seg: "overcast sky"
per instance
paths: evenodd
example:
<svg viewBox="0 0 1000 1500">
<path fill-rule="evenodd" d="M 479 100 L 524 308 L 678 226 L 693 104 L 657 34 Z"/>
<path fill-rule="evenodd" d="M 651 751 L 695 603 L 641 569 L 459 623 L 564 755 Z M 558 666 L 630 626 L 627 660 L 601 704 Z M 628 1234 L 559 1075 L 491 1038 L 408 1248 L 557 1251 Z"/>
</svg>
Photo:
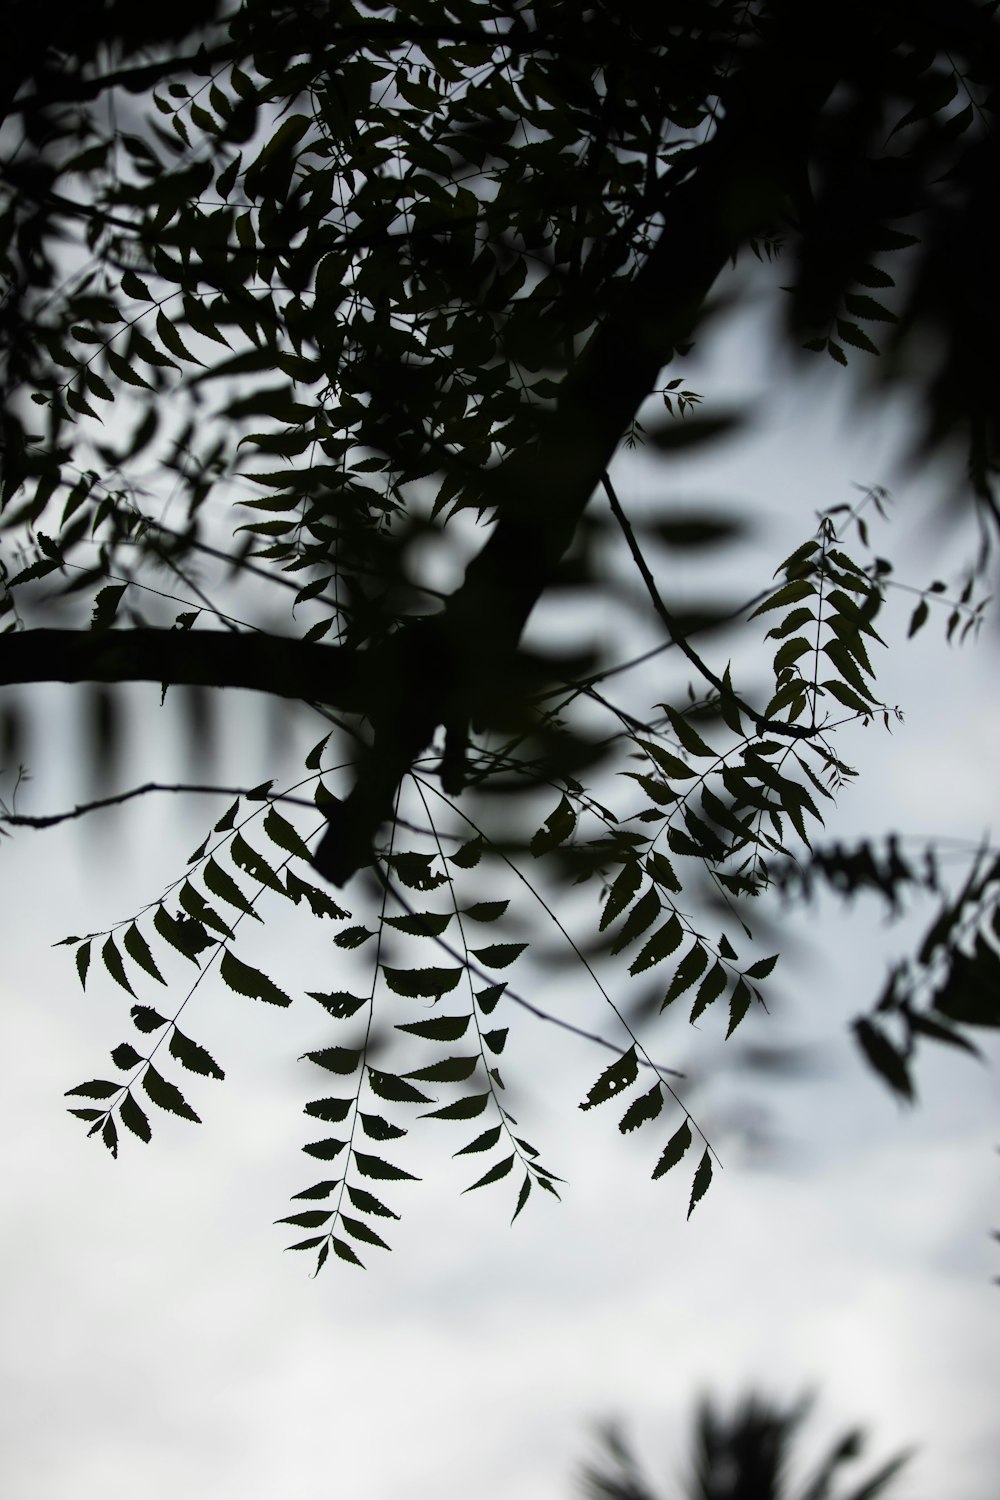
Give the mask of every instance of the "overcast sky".
<svg viewBox="0 0 1000 1500">
<path fill-rule="evenodd" d="M 128 1036 L 127 998 L 102 974 L 81 995 L 69 951 L 50 944 L 126 916 L 177 873 L 215 810 L 150 800 L 120 816 L 5 841 L 0 849 L 4 934 L 0 1045 L 7 1127 L 0 1145 L 3 1216 L 0 1489 L 17 1500 L 166 1500 L 178 1493 L 215 1500 L 308 1500 L 328 1496 L 541 1500 L 573 1493 L 573 1470 L 590 1451 L 593 1421 L 620 1415 L 665 1483 L 683 1470 L 691 1406 L 703 1389 L 729 1399 L 749 1382 L 787 1398 L 809 1385 L 820 1395 L 812 1436 L 820 1446 L 857 1421 L 872 1429 L 871 1461 L 913 1444 L 921 1450 L 897 1488 L 901 1500 L 993 1500 L 1000 1460 L 996 1413 L 1000 1253 L 987 1231 L 1000 1225 L 996 1072 L 960 1056 L 928 1056 L 918 1070 L 919 1107 L 903 1112 L 856 1060 L 844 1026 L 878 991 L 888 958 L 914 941 L 920 919 L 889 929 L 877 907 L 846 914 L 829 902 L 782 920 L 787 942 L 770 1030 L 754 1021 L 751 1039 L 814 1042 L 826 1065 L 791 1082 L 724 1070 L 706 1097 L 726 1164 L 689 1223 L 683 1220 L 690 1175 L 650 1183 L 650 1143 L 619 1138 L 612 1118 L 575 1109 L 604 1062 L 594 1049 L 518 1014 L 505 1073 L 518 1088 L 522 1127 L 568 1184 L 563 1204 L 532 1201 L 513 1229 L 505 1188 L 461 1198 L 450 1138 L 416 1167 L 428 1180 L 401 1189 L 391 1256 L 372 1252 L 367 1273 L 333 1263 L 313 1282 L 304 1259 L 281 1253 L 288 1196 L 318 1176 L 299 1151 L 310 1084 L 295 1056 L 325 1037 L 308 999 L 279 1014 L 208 988 L 191 1029 L 227 1069 L 226 1083 L 191 1081 L 201 1128 L 160 1116 L 149 1148 L 128 1140 L 117 1164 L 63 1110 L 62 1090 L 101 1071 L 106 1049 Z M 843 752 L 861 771 L 829 834 L 889 831 L 979 838 L 998 822 L 996 629 L 989 625 L 979 648 L 947 650 L 939 627 L 887 657 L 880 689 L 908 715 L 893 734 L 856 730 Z M 622 498 L 637 510 L 666 496 L 727 495 L 770 517 L 771 527 L 719 582 L 748 594 L 764 586 L 783 551 L 810 533 L 814 509 L 854 497 L 850 481 L 891 483 L 892 423 L 868 429 L 838 401 L 777 396 L 765 351 L 742 332 L 720 348 L 702 387 L 717 400 L 736 389 L 761 397 L 760 424 L 711 463 L 668 474 L 643 456 L 621 467 Z M 50 812 L 84 795 L 71 766 L 77 690 L 40 687 L 33 696 L 40 734 L 21 811 Z M 290 988 L 315 988 L 337 961 L 326 930 L 272 928 L 270 970 Z M 138 746 L 132 780 L 181 774 L 177 742 L 151 688 L 128 693 Z M 272 773 L 262 710 L 244 695 L 227 716 L 223 779 L 248 784 Z M 941 571 L 945 544 L 915 527 L 934 477 L 897 490 L 897 519 L 883 550 L 907 553 L 919 584 Z M 718 1030 L 657 1032 L 656 1055 L 679 1064 L 721 1054 Z M 577 975 L 536 980 L 550 1009 L 578 1016 Z"/>
</svg>

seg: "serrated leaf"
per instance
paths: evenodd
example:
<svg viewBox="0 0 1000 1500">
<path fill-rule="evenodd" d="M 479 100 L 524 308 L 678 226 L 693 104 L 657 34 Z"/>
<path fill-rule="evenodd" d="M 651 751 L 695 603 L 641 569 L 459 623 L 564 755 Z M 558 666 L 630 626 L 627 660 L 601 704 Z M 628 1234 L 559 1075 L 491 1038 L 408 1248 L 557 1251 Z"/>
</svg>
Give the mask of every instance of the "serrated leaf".
<svg viewBox="0 0 1000 1500">
<path fill-rule="evenodd" d="M 101 631 L 109 629 L 115 619 L 119 605 L 128 585 L 109 585 L 99 590 L 95 597 L 90 626 L 91 631 Z"/>
<path fill-rule="evenodd" d="M 131 1008 L 130 1013 L 134 1024 L 140 1032 L 147 1033 L 160 1029 L 168 1024 L 168 1018 L 164 1017 L 151 1007 L 143 1005 L 136 1005 Z"/>
<path fill-rule="evenodd" d="M 296 1227 L 311 1229 L 322 1227 L 332 1216 L 333 1210 L 316 1209 L 318 1210 L 307 1210 L 274 1221 L 275 1224 L 286 1223 Z"/>
<path fill-rule="evenodd" d="M 382 964 L 381 969 L 387 984 L 393 992 L 406 997 L 432 997 L 436 999 L 455 988 L 463 972 L 462 967 L 434 967 L 408 970 L 395 968 Z"/>
<path fill-rule="evenodd" d="M 526 1173 L 520 1190 L 516 1206 L 511 1221 L 512 1225 L 522 1210 L 528 1200 L 532 1184 L 530 1175 Z"/>
<path fill-rule="evenodd" d="M 465 1033 L 472 1018 L 468 1013 L 463 1015 L 438 1016 L 417 1022 L 397 1024 L 395 1029 L 430 1040 L 447 1042 L 458 1041 Z"/>
<path fill-rule="evenodd" d="M 712 1177 L 712 1165 L 710 1153 L 706 1147 L 695 1173 L 687 1215 L 688 1220 L 694 1208 L 704 1196 L 710 1184 Z"/>
<path fill-rule="evenodd" d="M 166 1080 L 151 1063 L 147 1067 L 142 1079 L 142 1086 L 152 1102 L 164 1110 L 196 1123 L 201 1123 L 200 1118 L 185 1100 L 180 1090 L 173 1084 Z"/>
<path fill-rule="evenodd" d="M 303 1152 L 323 1161 L 335 1159 L 346 1146 L 347 1142 L 334 1138 L 325 1139 L 305 1144 L 302 1148 Z"/>
<path fill-rule="evenodd" d="M 656 889 L 651 887 L 644 894 L 632 909 L 610 950 L 613 955 L 619 953 L 646 930 L 652 923 L 662 908 L 662 903 Z"/>
<path fill-rule="evenodd" d="M 313 1118 L 319 1119 L 327 1123 L 338 1123 L 343 1121 L 350 1112 L 354 1102 L 351 1098 L 345 1099 L 333 1097 L 309 1101 L 304 1107 L 304 1113 Z"/>
<path fill-rule="evenodd" d="M 222 936 L 233 939 L 233 931 L 219 915 L 209 906 L 200 892 L 186 880 L 178 893 L 179 904 L 193 918 Z"/>
<path fill-rule="evenodd" d="M 193 921 L 179 921 L 168 913 L 162 905 L 156 909 L 153 920 L 155 929 L 173 948 L 199 967 L 197 955 L 208 943 L 207 936 L 203 942 L 197 934 L 205 934 L 199 923 Z"/>
<path fill-rule="evenodd" d="M 82 1107 L 84 1108 L 69 1108 L 68 1112 L 74 1116 L 88 1122 L 104 1118 L 106 1111 L 96 1108 Z"/>
<path fill-rule="evenodd" d="M 716 961 L 698 987 L 689 1020 L 695 1022 L 709 1006 L 725 992 L 728 982 L 726 973 L 721 963 Z"/>
<path fill-rule="evenodd" d="M 370 1193 L 365 1190 L 348 1185 L 347 1194 L 353 1206 L 361 1212 L 377 1216 L 398 1220 L 399 1216 Z"/>
<path fill-rule="evenodd" d="M 454 1156 L 477 1153 L 493 1149 L 498 1142 L 502 1132 L 502 1126 L 498 1125 L 487 1129 L 464 1147 L 453 1153 Z"/>
<path fill-rule="evenodd" d="M 509 904 L 509 900 L 501 900 L 475 903 L 462 909 L 462 914 L 473 920 L 485 923 L 490 923 L 497 920 L 503 916 Z"/>
<path fill-rule="evenodd" d="M 132 1133 L 145 1143 L 149 1143 L 151 1136 L 151 1129 L 148 1118 L 144 1111 L 134 1098 L 131 1092 L 127 1092 L 119 1107 L 119 1116 L 123 1125 Z"/>
<path fill-rule="evenodd" d="M 225 814 L 218 821 L 214 826 L 214 832 L 224 832 L 232 829 L 239 809 L 240 801 L 238 797 L 232 804 Z"/>
<path fill-rule="evenodd" d="M 600 1104 L 622 1092 L 637 1080 L 638 1066 L 636 1048 L 634 1044 L 617 1060 L 606 1068 L 588 1094 L 586 1100 L 580 1104 L 579 1108 L 585 1111 Z"/>
<path fill-rule="evenodd" d="M 412 1103 L 429 1103 L 434 1101 L 405 1079 L 397 1075 L 378 1070 L 368 1067 L 368 1081 L 373 1092 L 379 1097 L 391 1102 Z"/>
<path fill-rule="evenodd" d="M 397 930 L 414 936 L 437 936 L 444 932 L 453 918 L 453 912 L 444 913 L 424 912 L 422 913 L 410 913 L 385 919 L 387 924 Z"/>
<path fill-rule="evenodd" d="M 251 847 L 240 833 L 236 833 L 230 844 L 230 855 L 234 863 L 262 885 L 274 890 L 283 895 L 287 895 L 284 885 L 270 865 L 256 850 Z M 252 797 L 254 793 L 247 793 L 248 797 Z"/>
<path fill-rule="evenodd" d="M 153 958 L 147 943 L 134 922 L 128 928 L 123 941 L 124 947 L 131 958 L 148 974 L 160 983 L 166 984 Z"/>
<path fill-rule="evenodd" d="M 500 1055 L 504 1049 L 509 1031 L 506 1027 L 485 1032 L 482 1036 L 483 1042 L 494 1055 Z"/>
<path fill-rule="evenodd" d="M 698 734 L 687 716 L 678 712 L 667 704 L 660 704 L 667 716 L 676 737 L 683 748 L 689 753 L 701 758 L 718 759 L 717 752 L 711 749 Z"/>
<path fill-rule="evenodd" d="M 527 943 L 520 942 L 516 943 L 494 944 L 482 948 L 469 950 L 473 957 L 486 968 L 495 970 L 509 967 L 527 947 Z"/>
<path fill-rule="evenodd" d="M 307 992 L 310 998 L 314 999 L 332 1016 L 337 1019 L 348 1019 L 370 1002 L 366 998 L 358 997 L 348 992 Z"/>
<path fill-rule="evenodd" d="M 484 848 L 484 840 L 480 835 L 460 847 L 452 855 L 448 856 L 449 861 L 460 868 L 471 868 L 478 864 L 482 856 Z"/>
<path fill-rule="evenodd" d="M 663 1107 L 663 1092 L 660 1083 L 655 1083 L 652 1088 L 631 1103 L 619 1123 L 619 1130 L 623 1133 L 627 1133 L 637 1128 L 647 1121 L 657 1118 Z"/>
<path fill-rule="evenodd" d="M 683 928 L 676 913 L 671 913 L 670 917 L 649 939 L 629 968 L 629 973 L 634 976 L 668 957 L 681 943 L 683 936 Z"/>
<path fill-rule="evenodd" d="M 692 1135 L 689 1123 L 686 1118 L 676 1132 L 672 1135 L 658 1161 L 652 1175 L 653 1180 L 657 1180 L 664 1175 L 681 1160 L 691 1144 Z"/>
<path fill-rule="evenodd" d="M 356 1071 L 364 1052 L 363 1048 L 349 1048 L 333 1046 L 303 1053 L 299 1060 L 308 1060 L 328 1071 L 343 1075 L 349 1075 Z"/>
<path fill-rule="evenodd" d="M 406 1076 L 423 1082 L 436 1083 L 462 1082 L 471 1076 L 479 1062 L 480 1058 L 478 1053 L 471 1056 L 463 1057 L 458 1056 L 444 1059 L 427 1067 L 409 1072 Z"/>
<path fill-rule="evenodd" d="M 135 993 L 125 973 L 122 959 L 112 937 L 108 937 L 102 948 L 102 958 L 108 972 L 126 992 L 135 997 Z"/>
<path fill-rule="evenodd" d="M 261 972 L 244 963 L 225 947 L 220 966 L 220 974 L 224 982 L 238 994 L 285 1008 L 291 1004 L 291 999 Z"/>
<path fill-rule="evenodd" d="M 647 859 L 646 864 L 647 872 L 654 881 L 670 892 L 676 894 L 681 892 L 682 888 L 681 884 L 668 857 L 660 851 L 654 851 Z"/>
<path fill-rule="evenodd" d="M 66 1091 L 64 1096 L 80 1096 L 94 1098 L 108 1098 L 119 1092 L 122 1086 L 121 1084 L 108 1081 L 94 1079 Z"/>
<path fill-rule="evenodd" d="M 307 861 L 311 860 L 310 851 L 298 831 L 271 805 L 263 821 L 263 829 L 272 842 L 282 849 Z"/>
<path fill-rule="evenodd" d="M 731 1036 L 746 1014 L 752 999 L 752 992 L 741 977 L 737 983 L 730 998 L 729 1022 L 726 1034 L 727 1039 Z"/>
<path fill-rule="evenodd" d="M 647 752 L 668 780 L 684 780 L 694 778 L 698 773 L 677 756 L 654 742 L 640 739 L 636 742 Z"/>
<path fill-rule="evenodd" d="M 336 946 L 346 949 L 353 949 L 361 946 L 375 935 L 374 932 L 361 925 L 357 925 L 343 930 L 336 935 L 333 940 Z"/>
<path fill-rule="evenodd" d="M 89 970 L 91 955 L 91 942 L 87 941 L 78 948 L 75 955 L 75 961 L 79 978 L 81 983 L 81 987 L 85 989 L 87 975 Z"/>
<path fill-rule="evenodd" d="M 178 1060 L 186 1069 L 202 1076 L 210 1076 L 222 1081 L 226 1075 L 205 1049 L 184 1034 L 175 1025 L 170 1038 L 169 1047 L 170 1054 Z"/>
<path fill-rule="evenodd" d="M 331 1240 L 336 1254 L 340 1259 L 364 1269 L 364 1264 L 349 1244 L 338 1237 L 332 1236 Z M 308 1242 L 310 1247 L 319 1241 Z M 288 1248 L 300 1248 L 298 1245 Z"/>
<path fill-rule="evenodd" d="M 412 1174 L 378 1157 L 354 1150 L 354 1159 L 358 1171 L 367 1178 L 379 1180 L 420 1180 Z"/>
<path fill-rule="evenodd" d="M 753 611 L 748 619 L 753 619 L 764 613 L 815 595 L 817 591 L 815 584 L 805 578 L 793 580 L 785 584 Z"/>
<path fill-rule="evenodd" d="M 346 919 L 350 914 L 329 897 L 327 893 L 299 876 L 290 866 L 285 871 L 285 892 L 296 905 L 304 897 L 314 916 L 322 918 L 326 917 L 336 920 Z"/>
<path fill-rule="evenodd" d="M 537 857 L 562 844 L 572 833 L 576 825 L 576 814 L 567 797 L 563 795 L 557 807 L 548 815 L 543 826 L 533 836 L 529 845 L 530 852 Z"/>
<path fill-rule="evenodd" d="M 515 1155 L 511 1155 L 497 1163 L 477 1180 L 463 1191 L 468 1192 L 496 1182 L 508 1175 L 515 1161 Z"/>
<path fill-rule="evenodd" d="M 745 978 L 759 980 L 766 979 L 774 969 L 780 955 L 776 954 L 756 961 L 745 970 Z"/>
<path fill-rule="evenodd" d="M 363 1222 L 341 1212 L 340 1221 L 346 1231 L 359 1241 L 387 1250 L 391 1248 L 372 1228 Z"/>
<path fill-rule="evenodd" d="M 123 274 L 121 280 L 122 291 L 128 296 L 140 300 L 151 302 L 155 300 L 145 283 L 131 270 L 126 270 Z"/>
<path fill-rule="evenodd" d="M 476 1003 L 484 1015 L 490 1016 L 507 988 L 507 983 L 503 983 L 488 986 L 481 990 L 475 992 Z"/>
<path fill-rule="evenodd" d="M 641 872 L 637 861 L 625 864 L 612 884 L 603 910 L 598 930 L 603 932 L 628 905 L 641 885 Z"/>
<path fill-rule="evenodd" d="M 103 1142 L 114 1158 L 117 1159 L 118 1149 L 118 1134 L 113 1118 L 109 1115 L 105 1120 L 101 1132 Z"/>
<path fill-rule="evenodd" d="M 364 1133 L 371 1139 L 381 1141 L 401 1138 L 408 1133 L 406 1129 L 392 1124 L 382 1116 L 360 1111 L 359 1117 Z"/>
<path fill-rule="evenodd" d="M 161 309 L 157 312 L 156 325 L 156 331 L 163 344 L 170 353 L 187 362 L 203 367 L 203 363 L 190 353 L 174 326 L 169 321 Z"/>
<path fill-rule="evenodd" d="M 490 1092 L 465 1096 L 447 1105 L 432 1111 L 424 1112 L 420 1118 L 436 1118 L 450 1120 L 465 1120 L 475 1118 L 482 1114 L 489 1104 L 491 1097 Z"/>
<path fill-rule="evenodd" d="M 680 962 L 660 1007 L 662 1011 L 698 979 L 708 963 L 708 953 L 699 941 L 692 948 Z"/>
<path fill-rule="evenodd" d="M 113 1048 L 110 1054 L 115 1066 L 123 1071 L 127 1071 L 135 1067 L 145 1060 L 130 1044 L 124 1042 Z"/>
<path fill-rule="evenodd" d="M 293 1200 L 305 1200 L 327 1198 L 340 1184 L 341 1178 L 321 1181 L 313 1185 L 309 1188 L 301 1191 L 293 1196 Z"/>
<path fill-rule="evenodd" d="M 286 1250 L 295 1251 L 302 1251 L 311 1249 L 321 1246 L 326 1249 L 326 1236 L 317 1236 L 308 1238 L 286 1247 Z M 321 1259 L 323 1253 L 321 1249 Z"/>
</svg>

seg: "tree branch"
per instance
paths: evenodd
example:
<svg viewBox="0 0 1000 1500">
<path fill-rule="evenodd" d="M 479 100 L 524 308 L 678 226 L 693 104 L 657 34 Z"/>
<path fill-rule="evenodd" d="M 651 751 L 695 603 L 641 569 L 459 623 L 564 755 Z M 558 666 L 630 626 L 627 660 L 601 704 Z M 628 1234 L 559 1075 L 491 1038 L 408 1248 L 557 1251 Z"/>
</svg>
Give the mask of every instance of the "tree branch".
<svg viewBox="0 0 1000 1500">
<path fill-rule="evenodd" d="M 0 685 L 53 681 L 121 683 L 147 681 L 163 684 L 252 689 L 287 698 L 324 703 L 348 712 L 366 711 L 365 682 L 371 678 L 374 663 L 355 650 L 255 632 L 234 634 L 194 629 L 187 631 L 140 628 L 100 631 L 33 629 L 0 635 Z"/>
</svg>

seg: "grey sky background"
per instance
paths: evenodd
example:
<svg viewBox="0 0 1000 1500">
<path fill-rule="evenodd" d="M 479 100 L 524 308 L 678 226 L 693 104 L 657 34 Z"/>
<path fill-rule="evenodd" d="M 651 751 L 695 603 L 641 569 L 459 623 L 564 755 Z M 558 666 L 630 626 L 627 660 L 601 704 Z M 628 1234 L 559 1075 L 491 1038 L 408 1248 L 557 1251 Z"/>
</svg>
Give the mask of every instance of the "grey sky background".
<svg viewBox="0 0 1000 1500">
<path fill-rule="evenodd" d="M 313 1282 L 305 1259 L 281 1253 L 288 1196 L 321 1174 L 298 1151 L 309 1130 L 300 1110 L 315 1081 L 295 1057 L 327 1036 L 305 998 L 280 1014 L 208 986 L 189 1029 L 226 1067 L 225 1084 L 189 1080 L 201 1128 L 160 1115 L 150 1147 L 127 1141 L 116 1164 L 62 1109 L 61 1091 L 100 1072 L 107 1049 L 128 1035 L 128 997 L 98 972 L 83 996 L 61 936 L 102 928 L 159 894 L 218 811 L 161 797 L 92 822 L 5 841 L 0 851 L 4 922 L 0 1057 L 8 1126 L 0 1143 L 5 1228 L 0 1296 L 0 1489 L 17 1500 L 165 1500 L 178 1492 L 213 1500 L 314 1500 L 335 1495 L 541 1500 L 573 1493 L 573 1468 L 590 1450 L 592 1420 L 620 1414 L 655 1472 L 669 1478 L 683 1469 L 693 1398 L 706 1388 L 728 1400 L 750 1382 L 788 1398 L 810 1385 L 819 1393 L 813 1451 L 857 1421 L 872 1430 L 871 1463 L 913 1443 L 921 1451 L 898 1485 L 900 1500 L 992 1500 L 1000 1461 L 996 1416 L 1000 1251 L 986 1233 L 1000 1224 L 996 1072 L 963 1057 L 927 1055 L 918 1071 L 919 1107 L 903 1112 L 853 1056 L 845 1025 L 877 992 L 890 956 L 907 951 L 930 908 L 889 929 L 878 907 L 772 910 L 787 939 L 770 1022 L 755 1019 L 746 1039 L 815 1043 L 828 1068 L 777 1082 L 727 1066 L 716 1020 L 691 1035 L 681 1019 L 656 1034 L 655 1056 L 681 1067 L 701 1058 L 718 1068 L 701 1109 L 726 1165 L 687 1224 L 690 1170 L 650 1183 L 657 1143 L 621 1139 L 613 1117 L 576 1110 L 605 1060 L 593 1047 L 516 1014 L 505 1068 L 525 1132 L 568 1183 L 563 1205 L 533 1200 L 512 1230 L 509 1184 L 464 1198 L 447 1131 L 436 1153 L 417 1143 L 407 1164 L 428 1180 L 399 1189 L 391 1255 L 372 1252 L 367 1273 L 333 1263 Z M 763 589 L 779 559 L 812 531 L 814 510 L 856 496 L 850 481 L 894 487 L 894 521 L 879 549 L 899 561 L 898 576 L 924 585 L 963 557 L 963 547 L 921 527 L 941 476 L 897 484 L 892 464 L 904 414 L 869 426 L 841 395 L 820 398 L 809 379 L 787 387 L 753 317 L 714 344 L 712 359 L 683 373 L 710 401 L 754 394 L 760 409 L 747 438 L 682 467 L 623 457 L 619 492 L 636 513 L 666 497 L 726 496 L 769 519 L 759 540 L 710 567 L 721 596 Z M 891 736 L 875 727 L 844 736 L 843 753 L 862 773 L 827 825 L 830 837 L 889 831 L 979 839 L 997 824 L 996 624 L 988 623 L 978 648 L 947 649 L 937 624 L 907 647 L 902 601 L 893 651 L 881 662 L 881 692 L 907 714 Z M 72 766 L 76 689 L 34 689 L 38 731 L 22 811 L 54 811 L 86 794 Z M 341 960 L 326 928 L 273 914 L 263 966 L 289 988 L 316 988 Z M 180 741 L 154 689 L 128 692 L 136 752 L 123 781 L 183 775 Z M 263 708 L 239 694 L 226 711 L 218 780 L 249 785 L 274 771 Z M 558 1013 L 610 1027 L 570 964 L 562 973 L 518 971 L 518 987 Z M 631 625 L 615 611 L 586 625 L 628 645 Z M 294 732 L 305 747 L 321 732 L 302 723 Z"/>
</svg>

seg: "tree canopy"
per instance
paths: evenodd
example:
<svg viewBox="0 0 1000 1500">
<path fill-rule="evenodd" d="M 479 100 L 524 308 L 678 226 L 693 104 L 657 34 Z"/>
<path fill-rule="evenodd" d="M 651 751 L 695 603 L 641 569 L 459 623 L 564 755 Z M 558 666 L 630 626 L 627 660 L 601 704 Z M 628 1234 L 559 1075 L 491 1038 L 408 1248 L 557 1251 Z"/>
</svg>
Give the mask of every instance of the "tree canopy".
<svg viewBox="0 0 1000 1500">
<path fill-rule="evenodd" d="M 535 1188 L 556 1193 L 558 1180 L 505 1104 L 502 1053 L 519 1008 L 540 1009 L 515 979 L 523 911 L 537 900 L 613 1013 L 618 1042 L 580 1108 L 629 1097 L 618 1128 L 654 1135 L 653 1178 L 689 1159 L 692 1210 L 712 1180 L 712 1149 L 655 1051 L 650 1018 L 684 998 L 693 1020 L 721 1008 L 727 1037 L 761 1004 L 777 957 L 756 945 L 754 901 L 764 890 L 871 892 L 893 907 L 920 890 L 940 899 L 935 924 L 853 1027 L 864 1059 L 902 1099 L 912 1099 L 914 1053 L 927 1041 L 975 1051 L 974 1028 L 998 1026 L 999 857 L 980 850 L 957 894 L 941 880 L 932 847 L 915 860 L 895 843 L 825 843 L 823 821 L 851 770 L 837 744 L 843 724 L 893 719 L 878 693 L 879 611 L 894 582 L 892 562 L 873 552 L 867 523 L 887 498 L 877 488 L 814 519 L 763 591 L 699 613 L 671 603 L 671 567 L 691 549 L 740 544 L 741 526 L 714 509 L 630 519 L 619 477 L 623 452 L 641 442 L 663 465 L 722 439 L 741 419 L 687 387 L 682 361 L 764 289 L 787 356 L 884 400 L 901 391 L 917 410 L 912 453 L 952 464 L 954 523 L 970 529 L 970 567 L 955 589 L 940 579 L 920 591 L 909 633 L 939 611 L 949 641 L 974 633 L 983 616 L 1000 432 L 993 374 L 1000 308 L 993 267 L 1000 27 L 976 0 L 681 0 L 668 6 L 475 0 L 174 6 L 165 14 L 97 1 L 48 14 L 30 6 L 0 75 L 2 514 L 0 677 L 14 765 L 23 683 L 93 683 L 97 756 L 114 750 L 114 685 L 154 682 L 168 715 L 179 690 L 248 688 L 311 706 L 319 735 L 296 784 L 238 787 L 172 885 L 108 931 L 67 938 L 84 984 L 94 956 L 129 997 L 133 1032 L 110 1053 L 116 1072 L 71 1088 L 73 1110 L 115 1155 L 123 1133 L 150 1140 L 150 1106 L 199 1119 L 169 1071 L 222 1078 L 221 1066 L 176 1020 L 203 974 L 216 971 L 235 994 L 286 1007 L 289 981 L 248 961 L 244 935 L 281 900 L 331 927 L 336 956 L 311 997 L 331 1018 L 330 1044 L 306 1055 L 328 1080 L 306 1112 L 320 1133 L 303 1148 L 328 1173 L 296 1195 L 294 1248 L 356 1263 L 396 1215 L 397 1141 L 419 1117 L 452 1122 L 475 1189 L 510 1178 L 515 1218 Z M 643 664 L 606 644 L 569 652 L 524 643 L 539 601 L 614 596 L 606 556 L 624 547 L 660 651 L 682 656 L 692 687 L 635 711 L 614 696 Z M 752 673 L 715 661 L 703 634 L 725 622 L 759 653 Z M 458 557 L 462 581 L 441 589 L 435 560 Z M 18 813 L 6 791 L 5 828 L 60 821 Z M 179 958 L 198 972 L 188 986 L 164 978 Z M 565 914 L 590 899 L 589 939 Z M 373 1039 L 387 1021 L 398 1036 L 386 1060 Z"/>
</svg>

